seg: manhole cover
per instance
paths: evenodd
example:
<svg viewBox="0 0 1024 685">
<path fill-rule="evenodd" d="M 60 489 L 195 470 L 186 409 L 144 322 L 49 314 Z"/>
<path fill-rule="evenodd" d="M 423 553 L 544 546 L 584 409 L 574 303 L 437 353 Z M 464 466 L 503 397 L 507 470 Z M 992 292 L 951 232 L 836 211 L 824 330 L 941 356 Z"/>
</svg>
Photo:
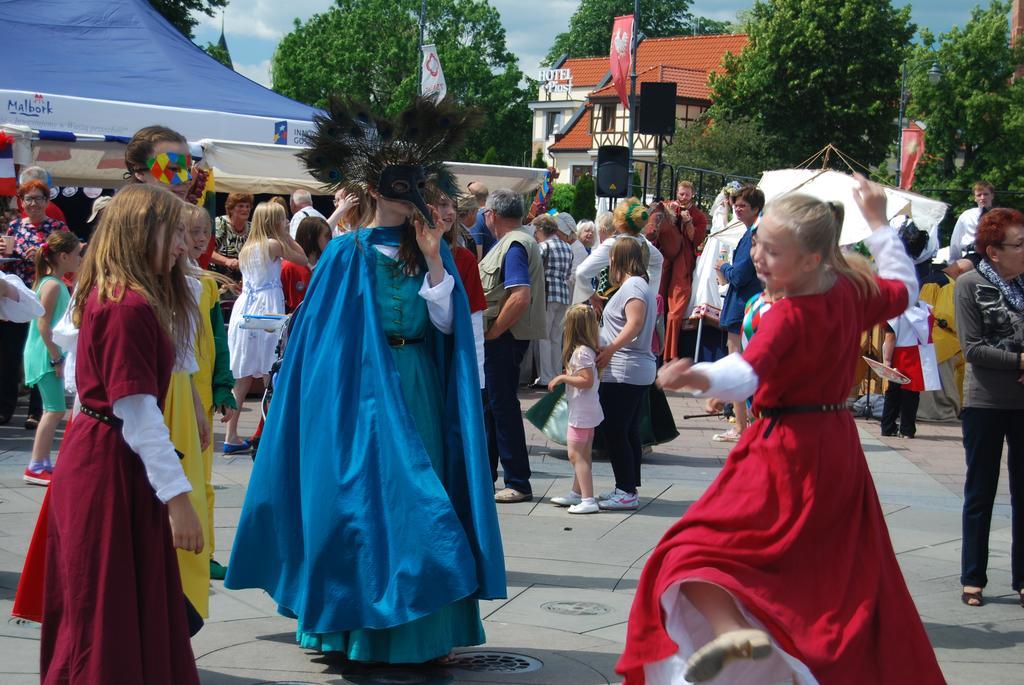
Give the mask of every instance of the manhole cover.
<svg viewBox="0 0 1024 685">
<path fill-rule="evenodd" d="M 506 652 L 479 651 L 481 652 L 464 652 L 455 655 L 451 663 L 447 667 L 456 668 L 478 672 L 517 673 L 530 672 L 540 670 L 544 664 L 539 660 L 526 655 Z"/>
<path fill-rule="evenodd" d="M 542 604 L 541 608 L 549 612 L 562 615 L 583 616 L 593 616 L 606 614 L 611 612 L 612 608 L 606 605 L 594 602 L 574 601 L 561 601 L 557 602 L 550 602 Z"/>
</svg>

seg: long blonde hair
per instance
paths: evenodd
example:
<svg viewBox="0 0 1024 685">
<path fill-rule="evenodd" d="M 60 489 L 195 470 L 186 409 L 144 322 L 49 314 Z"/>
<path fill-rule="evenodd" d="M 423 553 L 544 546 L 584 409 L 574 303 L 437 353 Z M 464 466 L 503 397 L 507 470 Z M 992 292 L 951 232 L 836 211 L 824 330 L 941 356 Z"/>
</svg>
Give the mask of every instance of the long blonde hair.
<svg viewBox="0 0 1024 685">
<path fill-rule="evenodd" d="M 594 311 L 589 305 L 581 303 L 572 306 L 567 309 L 564 320 L 562 367 L 568 371 L 570 359 L 577 348 L 584 345 L 597 352 L 599 345 L 599 333 L 597 317 Z"/>
<path fill-rule="evenodd" d="M 205 207 L 185 202 L 183 209 L 183 220 L 186 226 L 186 230 L 189 234 L 192 228 L 202 225 L 208 234 L 212 234 L 212 221 L 209 213 Z M 230 285 L 234 283 L 233 279 L 225 275 L 209 270 L 205 270 L 197 264 L 190 264 L 190 275 L 200 279 L 211 278 L 220 286 Z M 191 241 L 191 235 L 188 240 Z"/>
<path fill-rule="evenodd" d="M 284 210 L 279 204 L 268 202 L 262 202 L 256 207 L 252 217 L 250 233 L 244 245 L 239 252 L 238 258 L 241 265 L 250 266 L 269 262 L 269 240 L 277 238 L 279 226 L 286 221 L 286 215 Z"/>
<path fill-rule="evenodd" d="M 791 231 L 803 249 L 813 254 L 822 255 L 821 268 L 832 270 L 836 275 L 845 277 L 851 281 L 862 296 L 876 295 L 879 291 L 878 284 L 866 262 L 860 260 L 851 265 L 840 249 L 839 243 L 844 217 L 843 205 L 833 202 L 825 202 L 804 194 L 794 193 L 785 195 L 769 203 L 765 209 L 765 216 L 770 215 L 779 226 Z"/>
<path fill-rule="evenodd" d="M 132 184 L 119 191 L 104 211 L 97 229 L 94 233 L 79 273 L 78 285 L 72 307 L 72 319 L 76 326 L 81 326 L 86 303 L 91 293 L 95 290 L 98 301 L 121 302 L 126 290 L 132 290 L 143 296 L 153 309 L 161 325 L 178 350 L 193 344 L 194 322 L 198 320 L 198 308 L 186 279 L 186 258 L 180 258 L 166 274 L 158 265 L 168 256 L 177 231 L 182 229 L 184 203 L 168 190 L 151 185 Z"/>
</svg>

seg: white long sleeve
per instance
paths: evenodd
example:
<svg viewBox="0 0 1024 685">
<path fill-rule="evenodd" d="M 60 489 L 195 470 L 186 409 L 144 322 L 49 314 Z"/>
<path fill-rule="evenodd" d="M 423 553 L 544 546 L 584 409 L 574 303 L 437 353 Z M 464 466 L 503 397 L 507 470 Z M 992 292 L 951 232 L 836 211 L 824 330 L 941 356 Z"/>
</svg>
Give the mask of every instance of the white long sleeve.
<svg viewBox="0 0 1024 685">
<path fill-rule="evenodd" d="M 484 389 L 485 385 L 484 366 L 484 334 L 483 311 L 479 311 L 471 314 L 471 321 L 475 342 L 475 346 L 479 377 L 480 388 Z"/>
<path fill-rule="evenodd" d="M 587 301 L 594 292 L 592 282 L 610 262 L 611 249 L 616 240 L 626 236 L 619 235 L 608 238 L 592 251 L 588 257 L 576 268 L 576 283 L 572 299 L 574 305 Z M 649 252 L 648 277 L 650 283 L 656 286 L 660 285 L 664 259 L 663 254 L 642 235 L 637 237 L 645 242 Z"/>
<path fill-rule="evenodd" d="M 115 401 L 112 408 L 114 415 L 123 422 L 122 434 L 126 442 L 142 461 L 149 481 L 159 499 L 165 503 L 179 494 L 193 490 L 177 456 L 162 414 L 153 395 L 135 394 Z"/>
<path fill-rule="evenodd" d="M 975 207 L 964 211 L 957 219 L 951 237 L 949 247 L 949 259 L 950 263 L 963 258 L 965 249 L 974 242 L 981 213 L 980 208 Z"/>
<path fill-rule="evenodd" d="M 430 286 L 429 273 L 424 276 L 424 280 L 418 294 L 426 301 L 429 318 L 436 328 L 445 334 L 450 334 L 453 329 L 452 295 L 455 281 L 452 275 L 446 272 L 441 282 L 435 286 Z"/>
<path fill-rule="evenodd" d="M 739 353 L 733 353 L 713 363 L 701 362 L 694 365 L 692 370 L 704 373 L 710 381 L 710 388 L 704 393 L 695 393 L 695 397 L 713 397 L 722 401 L 735 402 L 744 401 L 753 395 L 757 388 L 759 381 L 756 373 L 747 361 Z"/>
<path fill-rule="evenodd" d="M 583 262 L 576 267 L 576 282 L 572 299 L 574 304 L 587 301 L 594 292 L 591 280 L 598 276 L 603 268 L 609 264 L 611 247 L 614 243 L 615 237 L 610 237 L 595 247 Z"/>
<path fill-rule="evenodd" d="M 15 323 L 26 323 L 45 314 L 45 310 L 36 294 L 26 286 L 18 276 L 4 273 L 0 275 L 4 282 L 15 289 L 17 295 L 17 299 L 6 297 L 0 298 L 0 320 L 9 321 Z"/>
<path fill-rule="evenodd" d="M 908 301 L 911 305 L 917 301 L 919 291 L 919 287 L 914 266 L 895 230 L 888 225 L 876 229 L 863 241 L 873 256 L 878 270 L 878 275 L 882 278 L 902 281 L 908 292 Z"/>
<path fill-rule="evenodd" d="M 663 269 L 664 257 L 661 253 L 645 236 L 641 236 L 646 243 L 649 250 L 649 254 L 648 273 L 649 281 L 656 293 L 660 287 Z"/>
</svg>

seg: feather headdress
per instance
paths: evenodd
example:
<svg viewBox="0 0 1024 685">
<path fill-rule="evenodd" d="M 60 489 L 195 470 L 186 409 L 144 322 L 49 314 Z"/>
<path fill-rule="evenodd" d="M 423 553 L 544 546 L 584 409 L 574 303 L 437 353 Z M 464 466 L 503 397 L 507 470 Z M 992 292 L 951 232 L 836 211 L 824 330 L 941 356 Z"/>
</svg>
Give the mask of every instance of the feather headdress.
<svg viewBox="0 0 1024 685">
<path fill-rule="evenodd" d="M 453 156 L 464 143 L 467 135 L 479 122 L 477 111 L 454 104 L 448 99 L 436 104 L 432 98 L 418 97 L 397 116 L 391 118 L 375 115 L 368 106 L 345 98 L 332 96 L 326 114 L 314 116 L 315 131 L 308 137 L 308 149 L 298 154 L 314 178 L 336 189 L 357 184 L 378 188 L 383 169 L 396 166 L 421 166 L 428 181 L 439 188 L 456 188 L 454 177 L 442 163 Z"/>
</svg>

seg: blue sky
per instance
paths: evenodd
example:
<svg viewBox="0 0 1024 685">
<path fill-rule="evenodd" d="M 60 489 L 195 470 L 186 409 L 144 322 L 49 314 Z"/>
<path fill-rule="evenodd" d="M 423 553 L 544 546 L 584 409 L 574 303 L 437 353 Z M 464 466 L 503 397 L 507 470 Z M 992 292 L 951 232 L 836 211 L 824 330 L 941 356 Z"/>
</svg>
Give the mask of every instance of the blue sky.
<svg viewBox="0 0 1024 685">
<path fill-rule="evenodd" d="M 292 29 L 293 18 L 305 20 L 314 14 L 325 11 L 332 5 L 331 0 L 231 0 L 225 15 L 226 36 L 237 71 L 265 85 L 270 85 L 270 60 L 280 38 Z M 578 0 L 491 0 L 491 4 L 500 12 L 506 30 L 508 47 L 519 58 L 520 68 L 529 75 L 533 75 L 550 46 L 553 36 L 567 28 L 569 19 L 579 4 Z M 970 9 L 975 3 L 968 0 L 918 0 L 912 3 L 904 0 L 893 0 L 896 6 L 912 5 L 912 21 L 920 27 L 928 27 L 937 34 L 945 32 L 955 25 L 963 25 L 969 17 Z M 694 0 L 691 10 L 694 14 L 722 20 L 734 20 L 737 11 L 750 8 L 753 3 L 743 0 Z M 202 16 L 196 32 L 196 43 L 215 42 L 220 35 L 220 17 L 212 18 Z"/>
</svg>

